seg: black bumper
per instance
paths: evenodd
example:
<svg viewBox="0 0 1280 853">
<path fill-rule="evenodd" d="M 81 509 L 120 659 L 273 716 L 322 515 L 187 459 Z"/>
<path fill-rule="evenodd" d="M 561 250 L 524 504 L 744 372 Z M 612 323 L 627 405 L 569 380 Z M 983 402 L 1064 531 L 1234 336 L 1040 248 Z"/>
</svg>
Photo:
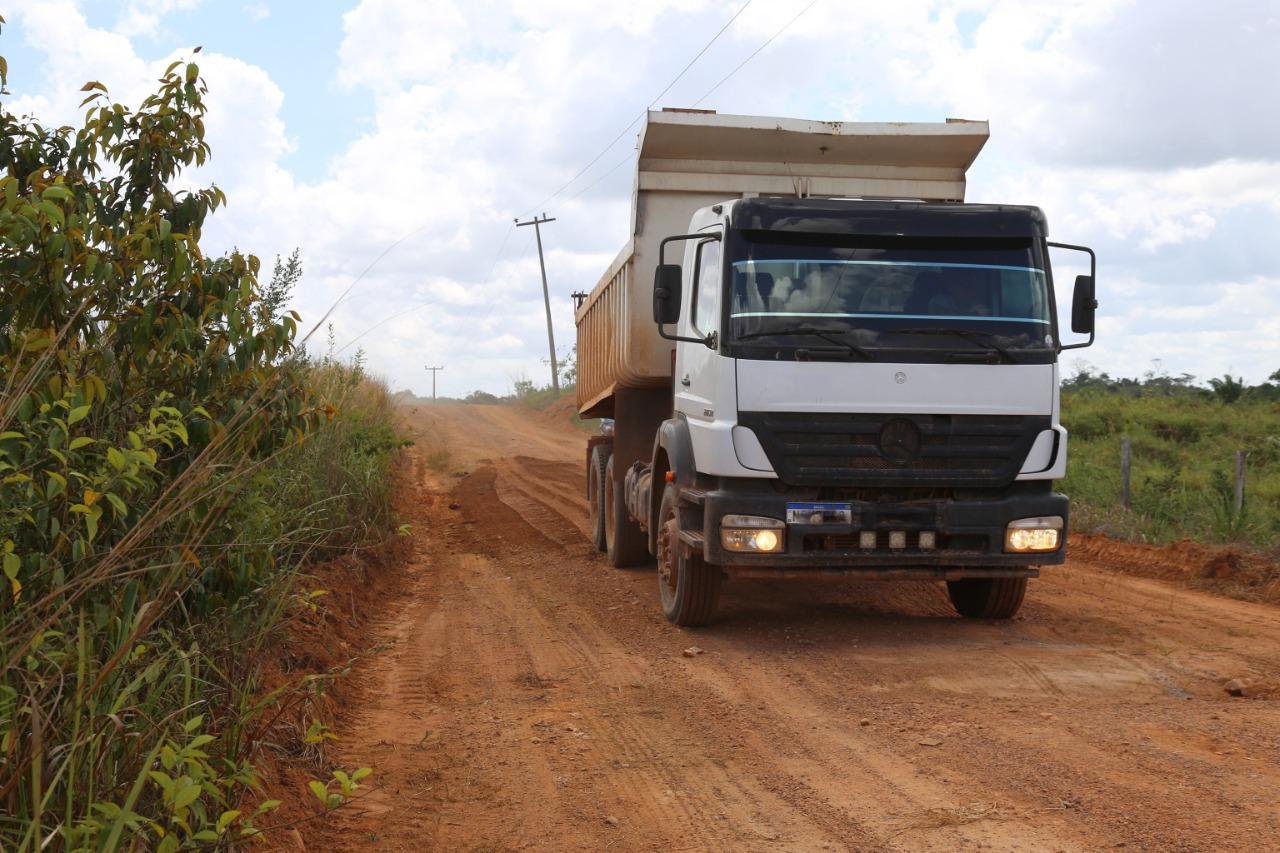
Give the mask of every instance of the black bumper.
<svg viewBox="0 0 1280 853">
<path fill-rule="evenodd" d="M 720 519 L 727 514 L 755 515 L 785 520 L 788 501 L 812 500 L 776 491 L 770 481 L 746 481 L 729 488 L 714 489 L 702 493 L 705 559 L 714 565 L 786 569 L 846 569 L 926 567 L 1024 567 L 1059 564 L 1065 560 L 1068 508 L 1067 496 L 1047 491 L 985 499 L 914 500 L 897 503 L 851 501 L 852 523 L 788 524 L 782 553 L 756 554 L 727 551 L 720 544 Z M 1061 516 L 1065 522 L 1058 551 L 1032 554 L 1013 554 L 1004 552 L 1005 529 L 1012 520 L 1038 516 Z M 861 549 L 858 535 L 864 531 L 876 531 L 878 545 L 873 549 Z M 918 542 L 921 531 L 934 531 L 937 540 L 935 549 L 919 549 Z M 889 532 L 905 532 L 907 548 L 889 549 Z"/>
</svg>

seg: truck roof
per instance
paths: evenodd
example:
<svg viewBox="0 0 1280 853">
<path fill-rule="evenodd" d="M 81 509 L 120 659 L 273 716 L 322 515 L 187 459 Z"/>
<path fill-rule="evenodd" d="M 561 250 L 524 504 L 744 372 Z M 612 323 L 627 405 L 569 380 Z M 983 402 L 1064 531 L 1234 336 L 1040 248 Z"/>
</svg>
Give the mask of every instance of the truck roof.
<svg viewBox="0 0 1280 853">
<path fill-rule="evenodd" d="M 763 197 L 738 200 L 732 204 L 731 217 L 735 227 L 750 230 L 885 236 L 953 237 L 1042 237 L 1047 229 L 1043 212 L 1035 206 L 874 201 L 850 199 Z"/>
</svg>

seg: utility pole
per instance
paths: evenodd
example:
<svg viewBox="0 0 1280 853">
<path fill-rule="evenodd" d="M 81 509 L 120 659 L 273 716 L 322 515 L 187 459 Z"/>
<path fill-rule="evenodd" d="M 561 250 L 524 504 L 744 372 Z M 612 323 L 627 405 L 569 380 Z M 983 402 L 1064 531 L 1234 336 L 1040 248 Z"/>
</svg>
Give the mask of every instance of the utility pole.
<svg viewBox="0 0 1280 853">
<path fill-rule="evenodd" d="M 544 212 L 541 219 L 536 216 L 528 222 L 515 221 L 516 228 L 531 225 L 535 227 L 545 306 L 550 355 L 550 364 L 552 376 L 552 385 L 555 391 L 559 392 L 559 382 L 553 331 L 550 301 L 539 225 L 555 221 L 554 217 L 549 219 Z"/>
<path fill-rule="evenodd" d="M 436 379 L 438 372 L 445 368 L 442 366 L 426 366 L 425 369 L 432 371 L 432 400 L 436 401 Z"/>
</svg>

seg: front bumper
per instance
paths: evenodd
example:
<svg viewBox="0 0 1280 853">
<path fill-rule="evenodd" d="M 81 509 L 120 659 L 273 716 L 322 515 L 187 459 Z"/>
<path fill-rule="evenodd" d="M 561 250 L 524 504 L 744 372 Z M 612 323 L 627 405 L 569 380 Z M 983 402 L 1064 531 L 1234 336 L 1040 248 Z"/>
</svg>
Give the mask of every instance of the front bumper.
<svg viewBox="0 0 1280 853">
<path fill-rule="evenodd" d="M 786 519 L 787 502 L 806 499 L 775 490 L 767 481 L 759 489 L 745 484 L 703 492 L 704 521 L 703 546 L 705 559 L 713 565 L 778 569 L 887 569 L 943 567 L 1025 568 L 1064 562 L 1069 499 L 1052 491 L 984 499 L 947 499 L 894 502 L 846 501 L 852 508 L 852 523 L 788 524 L 783 551 L 765 554 L 726 551 L 720 544 L 720 519 L 728 513 Z M 1035 553 L 1005 553 L 1004 546 L 1007 523 L 1022 518 L 1055 515 L 1065 519 L 1058 551 Z M 858 535 L 864 531 L 876 531 L 878 545 L 873 549 L 861 549 Z M 935 549 L 918 548 L 918 533 L 932 530 L 936 535 Z M 889 549 L 890 531 L 905 531 L 907 548 Z"/>
</svg>

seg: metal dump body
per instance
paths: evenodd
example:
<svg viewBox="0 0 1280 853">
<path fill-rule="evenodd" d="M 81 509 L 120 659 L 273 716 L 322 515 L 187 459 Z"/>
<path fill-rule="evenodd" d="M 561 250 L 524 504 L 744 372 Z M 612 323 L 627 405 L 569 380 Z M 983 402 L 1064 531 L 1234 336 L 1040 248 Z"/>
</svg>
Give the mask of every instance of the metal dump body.
<svg viewBox="0 0 1280 853">
<path fill-rule="evenodd" d="M 660 338 L 652 321 L 652 281 L 659 243 L 665 237 L 684 233 L 695 210 L 736 198 L 759 196 L 812 196 L 961 202 L 964 198 L 965 174 L 989 135 L 987 122 L 950 120 L 939 123 L 849 123 L 717 114 L 703 111 L 650 111 L 640 135 L 637 171 L 633 190 L 630 238 L 577 312 L 577 405 L 582 415 L 607 416 L 613 414 L 612 397 L 618 388 L 658 388 L 670 384 L 673 344 Z"/>
</svg>

